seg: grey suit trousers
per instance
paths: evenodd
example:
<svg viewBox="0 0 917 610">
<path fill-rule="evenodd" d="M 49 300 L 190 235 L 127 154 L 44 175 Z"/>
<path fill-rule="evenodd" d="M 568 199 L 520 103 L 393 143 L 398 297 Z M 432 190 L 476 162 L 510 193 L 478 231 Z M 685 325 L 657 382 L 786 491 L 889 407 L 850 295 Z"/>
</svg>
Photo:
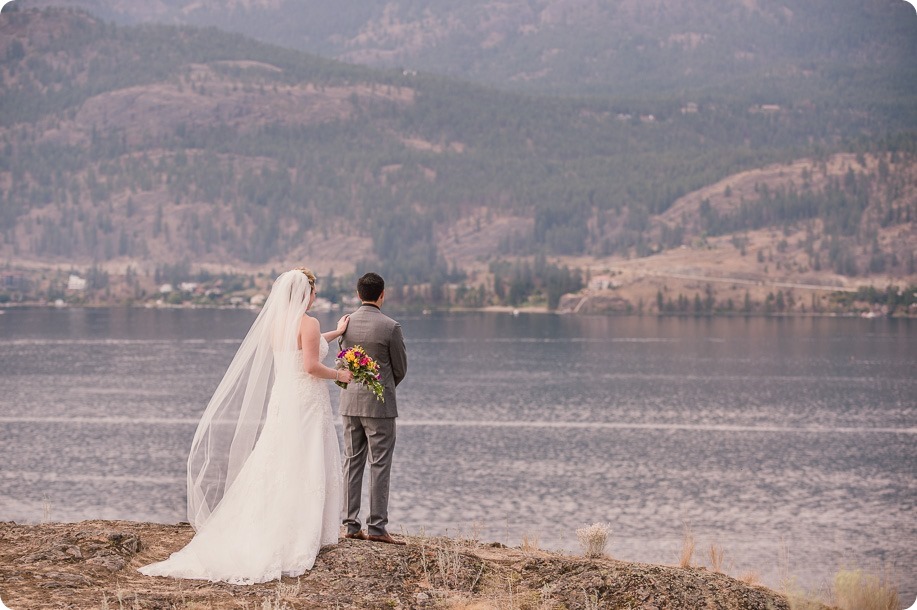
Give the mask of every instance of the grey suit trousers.
<svg viewBox="0 0 917 610">
<path fill-rule="evenodd" d="M 367 532 L 371 535 L 385 535 L 388 521 L 388 509 L 390 474 L 396 437 L 396 419 L 353 416 L 342 415 L 344 426 L 344 500 L 346 515 L 343 522 L 348 533 L 355 533 L 361 530 L 360 514 L 363 473 L 368 460 L 370 471 L 369 495 L 370 499 L 370 512 L 367 521 Z"/>
</svg>

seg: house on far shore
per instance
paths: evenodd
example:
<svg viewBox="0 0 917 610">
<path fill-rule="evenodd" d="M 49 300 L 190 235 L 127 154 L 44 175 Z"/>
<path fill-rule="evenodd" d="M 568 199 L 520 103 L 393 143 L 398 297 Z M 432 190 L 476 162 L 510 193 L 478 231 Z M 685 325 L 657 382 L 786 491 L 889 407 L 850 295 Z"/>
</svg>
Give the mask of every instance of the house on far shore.
<svg viewBox="0 0 917 610">
<path fill-rule="evenodd" d="M 88 284 L 87 280 L 76 275 L 70 274 L 68 279 L 67 290 L 78 291 L 82 291 L 86 290 Z"/>
<path fill-rule="evenodd" d="M 599 275 L 590 279 L 588 286 L 589 289 L 594 291 L 614 289 L 618 287 L 618 284 L 614 282 L 611 276 L 607 275 Z"/>
<path fill-rule="evenodd" d="M 754 114 L 775 114 L 781 112 L 782 109 L 780 105 L 776 104 L 763 104 L 759 105 L 756 105 L 749 108 L 749 113 Z"/>
</svg>

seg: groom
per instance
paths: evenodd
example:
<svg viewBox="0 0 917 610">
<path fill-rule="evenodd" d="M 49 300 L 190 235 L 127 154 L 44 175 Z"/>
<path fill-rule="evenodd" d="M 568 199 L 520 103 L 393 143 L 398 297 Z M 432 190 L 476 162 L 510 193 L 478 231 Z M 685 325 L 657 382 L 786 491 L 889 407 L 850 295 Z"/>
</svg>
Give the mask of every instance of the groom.
<svg viewBox="0 0 917 610">
<path fill-rule="evenodd" d="M 384 387 L 384 402 L 378 401 L 371 391 L 357 383 L 350 383 L 341 394 L 340 407 L 344 428 L 344 493 L 346 538 L 368 540 L 402 545 L 406 543 L 393 538 L 387 533 L 390 471 L 395 443 L 397 410 L 395 389 L 405 376 L 407 368 L 407 358 L 400 324 L 383 314 L 381 310 L 385 297 L 383 278 L 375 273 L 367 273 L 358 280 L 357 291 L 363 305 L 350 316 L 347 328 L 341 339 L 343 350 L 359 344 L 380 366 L 381 382 Z M 368 461 L 370 468 L 370 509 L 366 534 L 361 530 L 360 515 L 363 472 Z"/>
</svg>

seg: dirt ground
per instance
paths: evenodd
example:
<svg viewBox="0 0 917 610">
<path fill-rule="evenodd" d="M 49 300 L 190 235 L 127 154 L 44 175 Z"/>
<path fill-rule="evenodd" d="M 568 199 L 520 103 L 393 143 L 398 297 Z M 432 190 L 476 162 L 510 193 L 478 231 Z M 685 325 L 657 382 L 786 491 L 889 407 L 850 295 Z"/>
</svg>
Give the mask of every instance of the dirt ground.
<svg viewBox="0 0 917 610">
<path fill-rule="evenodd" d="M 584 608 L 631 609 L 790 610 L 785 598 L 774 591 L 701 568 L 684 568 L 623 562 L 608 558 L 593 559 L 462 539 L 406 537 L 407 547 L 342 539 L 338 545 L 322 549 L 313 570 L 300 577 L 248 586 L 141 576 L 135 569 L 166 557 L 184 545 L 194 533 L 188 524 L 170 525 L 116 521 L 87 521 L 79 523 L 22 524 L 0 522 L 0 598 L 12 610 L 47 608 L 154 609 L 281 609 L 344 608 L 565 609 Z"/>
</svg>

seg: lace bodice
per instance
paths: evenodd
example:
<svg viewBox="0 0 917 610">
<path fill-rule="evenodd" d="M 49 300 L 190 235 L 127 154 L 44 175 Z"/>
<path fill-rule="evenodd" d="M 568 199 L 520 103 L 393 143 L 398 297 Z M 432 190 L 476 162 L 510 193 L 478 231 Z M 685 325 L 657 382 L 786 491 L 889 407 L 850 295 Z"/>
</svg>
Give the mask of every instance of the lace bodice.
<svg viewBox="0 0 917 610">
<path fill-rule="evenodd" d="M 302 376 L 310 376 L 304 372 L 304 359 L 302 350 L 297 350 L 293 355 L 293 363 L 298 374 Z M 322 361 L 327 356 L 329 349 L 329 345 L 323 336 L 320 336 L 319 347 L 319 361 Z M 277 363 L 282 362 L 283 357 L 283 353 L 275 351 L 274 356 Z"/>
<path fill-rule="evenodd" d="M 327 341 L 324 337 L 320 335 L 320 342 L 319 361 L 324 360 L 328 353 L 329 349 L 329 345 Z"/>
</svg>

